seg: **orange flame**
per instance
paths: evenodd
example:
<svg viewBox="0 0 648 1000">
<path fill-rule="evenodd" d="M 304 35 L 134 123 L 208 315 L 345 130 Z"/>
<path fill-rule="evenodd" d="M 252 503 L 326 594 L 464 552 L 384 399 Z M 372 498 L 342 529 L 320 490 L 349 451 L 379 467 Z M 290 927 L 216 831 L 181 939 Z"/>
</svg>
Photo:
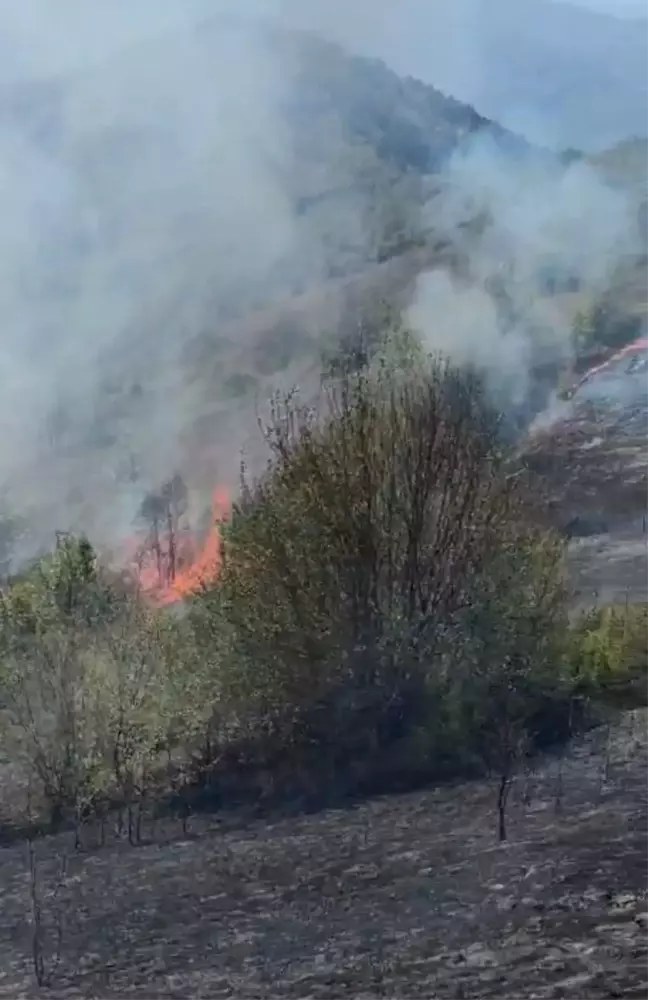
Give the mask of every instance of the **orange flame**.
<svg viewBox="0 0 648 1000">
<path fill-rule="evenodd" d="M 160 568 L 151 552 L 140 549 L 136 572 L 141 590 L 153 605 L 163 607 L 178 603 L 217 581 L 221 566 L 221 525 L 228 517 L 231 507 L 229 498 L 225 491 L 218 489 L 213 493 L 212 506 L 212 521 L 208 532 L 199 548 L 193 536 L 184 531 L 175 539 L 177 567 L 174 576 L 166 581 L 160 572 Z"/>
</svg>

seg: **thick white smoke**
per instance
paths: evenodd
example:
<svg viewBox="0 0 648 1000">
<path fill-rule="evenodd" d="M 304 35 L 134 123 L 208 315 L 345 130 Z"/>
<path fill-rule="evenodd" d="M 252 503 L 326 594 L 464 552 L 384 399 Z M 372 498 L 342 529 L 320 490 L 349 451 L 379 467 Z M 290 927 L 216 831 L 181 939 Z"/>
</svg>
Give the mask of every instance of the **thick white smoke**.
<svg viewBox="0 0 648 1000">
<path fill-rule="evenodd" d="M 297 4 L 290 0 L 65 0 L 0 0 L 0 411 L 0 485 L 7 507 L 30 522 L 24 556 L 51 542 L 55 528 L 87 529 L 99 543 L 127 533 L 145 488 L 154 487 L 181 465 L 193 425 L 202 419 L 227 446 L 234 468 L 241 441 L 235 404 L 206 394 L 217 379 L 188 383 L 185 355 L 202 333 L 209 335 L 203 367 L 218 369 L 217 341 L 233 314 L 263 304 L 290 288 L 318 282 L 322 262 L 337 244 L 362 245 L 366 205 L 354 201 L 353 185 L 345 184 L 346 163 L 327 161 L 330 131 L 318 136 L 310 167 L 318 171 L 316 190 L 349 189 L 347 200 L 324 218 L 316 213 L 307 222 L 295 208 L 295 134 L 283 113 L 286 103 L 300 102 L 294 86 L 294 47 L 268 30 L 272 25 L 322 27 L 353 48 L 364 31 L 365 51 L 374 51 L 389 33 L 388 12 L 366 2 Z M 562 350 L 568 333 L 533 292 L 540 267 L 572 267 L 592 285 L 601 283 L 629 233 L 625 204 L 581 167 L 562 173 L 511 165 L 486 142 L 477 141 L 451 163 L 443 179 L 444 195 L 429 206 L 432 227 L 460 237 L 461 223 L 477 209 L 496 221 L 469 249 L 472 272 L 483 289 L 493 279 L 502 281 L 515 315 L 505 330 L 487 292 L 464 289 L 437 275 L 421 277 L 410 317 L 431 347 L 449 349 L 455 358 L 490 362 L 507 389 L 523 396 L 530 359 L 529 326 Z M 438 9 L 461 43 L 462 74 L 481 73 L 478 35 L 467 5 L 451 17 L 448 5 Z M 344 162 L 345 144 L 340 139 L 336 154 Z"/>
<path fill-rule="evenodd" d="M 460 362 L 468 361 L 485 368 L 494 387 L 508 400 L 520 405 L 528 395 L 534 365 L 569 360 L 573 349 L 570 312 L 550 290 L 581 290 L 590 298 L 604 292 L 619 261 L 640 252 L 636 208 L 625 193 L 606 186 L 588 163 L 577 161 L 565 168 L 546 158 L 519 160 L 501 155 L 490 137 L 478 135 L 448 163 L 442 197 L 435 198 L 427 210 L 431 222 L 445 232 L 458 234 L 471 219 L 482 217 L 488 222 L 479 238 L 473 230 L 460 244 L 470 263 L 472 286 L 466 287 L 435 270 L 420 276 L 408 319 L 429 347 L 446 352 Z M 506 301 L 506 309 L 497 308 L 493 294 L 499 291 Z"/>
<path fill-rule="evenodd" d="M 142 489 L 114 488 L 129 458 L 139 463 L 142 481 L 152 483 L 169 471 L 196 404 L 179 377 L 182 349 L 208 320 L 210 305 L 227 296 L 243 301 L 248 289 L 258 289 L 277 265 L 296 251 L 295 221 L 285 181 L 290 171 L 290 144 L 280 112 L 287 75 L 258 29 L 268 9 L 262 2 L 244 5 L 235 23 L 224 17 L 233 6 L 204 0 L 115 2 L 96 0 L 25 0 L 19 3 L 0 4 L 0 230 L 0 423 L 4 431 L 0 460 L 0 481 L 12 509 L 40 521 L 44 538 L 55 528 L 88 524 L 107 535 L 130 520 Z M 107 397 L 127 398 L 130 384 L 134 393 L 111 450 L 96 450 Z"/>
</svg>

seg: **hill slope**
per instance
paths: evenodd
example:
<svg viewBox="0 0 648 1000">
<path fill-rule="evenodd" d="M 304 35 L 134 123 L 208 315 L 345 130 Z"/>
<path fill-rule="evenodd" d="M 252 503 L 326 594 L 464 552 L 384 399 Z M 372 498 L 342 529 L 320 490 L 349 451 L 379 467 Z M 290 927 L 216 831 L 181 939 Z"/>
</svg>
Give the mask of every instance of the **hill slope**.
<svg viewBox="0 0 648 1000">
<path fill-rule="evenodd" d="M 337 305 L 300 325 L 283 331 L 280 311 L 262 319 L 263 310 L 421 243 L 421 208 L 428 201 L 432 176 L 472 134 L 488 134 L 505 157 L 527 149 L 525 144 L 449 98 L 308 36 L 193 21 L 188 15 L 180 26 L 108 51 L 94 66 L 62 66 L 52 78 L 23 75 L 0 93 L 0 147 L 5 147 L 4 252 L 17 277 L 4 288 L 3 357 L 7 379 L 0 413 L 14 445 L 0 456 L 0 486 L 8 492 L 7 504 L 20 512 L 48 546 L 55 528 L 88 529 L 99 539 L 128 533 L 143 493 L 178 468 L 197 467 L 191 458 L 193 426 L 221 409 L 231 421 L 240 415 L 231 400 L 248 387 L 245 427 L 254 426 L 253 392 L 266 393 L 264 378 L 318 364 L 322 337 L 335 338 Z M 222 464 L 235 466 L 244 431 L 214 439 Z M 188 356 L 205 358 L 205 339 L 209 368 L 223 375 L 217 381 L 187 362 Z"/>
<path fill-rule="evenodd" d="M 402 0 L 396 7 L 382 7 L 379 14 L 367 0 L 331 0 L 327 5 L 304 6 L 303 19 L 360 52 L 381 56 L 400 73 L 426 80 L 474 106 L 481 112 L 536 141 L 558 148 L 572 146 L 598 150 L 633 135 L 646 136 L 648 117 L 648 31 L 645 17 L 632 19 L 617 17 L 614 3 L 607 4 L 607 11 L 591 9 L 588 5 L 542 0 L 457 0 L 444 4 L 431 4 L 423 0 Z"/>
<path fill-rule="evenodd" d="M 177 821 L 159 822 L 150 842 L 135 849 L 111 839 L 103 849 L 95 846 L 96 832 L 87 829 L 85 849 L 71 853 L 63 880 L 56 865 L 68 846 L 63 837 L 45 838 L 36 845 L 41 893 L 60 887 L 44 904 L 48 969 L 57 934 L 57 911 L 61 916 L 61 959 L 51 983 L 57 997 L 134 996 L 143 991 L 162 997 L 431 997 L 643 997 L 646 989 L 646 718 L 642 711 L 626 716 L 607 739 L 604 728 L 573 744 L 563 762 L 550 758 L 541 761 L 527 789 L 515 787 L 510 807 L 510 842 L 495 843 L 495 788 L 482 782 L 365 803 L 354 809 L 247 822 L 236 816 L 191 819 L 187 837 Z M 0 997 L 40 996 L 31 979 L 29 903 L 23 844 L 1 849 Z M 556 793 L 562 783 L 562 797 L 556 814 Z"/>
</svg>

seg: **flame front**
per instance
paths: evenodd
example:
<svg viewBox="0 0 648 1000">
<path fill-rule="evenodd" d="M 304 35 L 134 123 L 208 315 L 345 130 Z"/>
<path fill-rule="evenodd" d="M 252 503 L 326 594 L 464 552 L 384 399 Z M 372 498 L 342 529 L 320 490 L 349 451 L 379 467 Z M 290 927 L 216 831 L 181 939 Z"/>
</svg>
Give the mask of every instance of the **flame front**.
<svg viewBox="0 0 648 1000">
<path fill-rule="evenodd" d="M 226 492 L 217 488 L 212 497 L 212 518 L 208 532 L 200 546 L 188 531 L 179 531 L 172 541 L 175 551 L 172 570 L 170 566 L 169 552 L 155 554 L 150 547 L 140 548 L 135 563 L 140 588 L 148 600 L 157 607 L 169 606 L 185 599 L 218 581 L 221 565 L 221 526 L 228 516 L 232 505 Z"/>
</svg>

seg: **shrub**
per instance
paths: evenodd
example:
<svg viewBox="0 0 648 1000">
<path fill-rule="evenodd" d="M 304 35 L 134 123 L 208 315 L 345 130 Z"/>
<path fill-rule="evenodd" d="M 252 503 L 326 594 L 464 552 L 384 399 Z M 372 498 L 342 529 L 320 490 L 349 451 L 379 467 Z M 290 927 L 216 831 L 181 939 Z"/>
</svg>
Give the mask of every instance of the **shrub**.
<svg viewBox="0 0 648 1000">
<path fill-rule="evenodd" d="M 575 691 L 594 701 L 633 706 L 648 703 L 648 604 L 635 605 L 612 605 L 592 610 L 584 614 L 573 630 L 570 651 L 570 664 Z"/>
<path fill-rule="evenodd" d="M 318 409 L 304 409 L 294 397 L 275 402 L 266 432 L 272 458 L 266 474 L 252 484 L 244 478 L 242 496 L 225 539 L 223 573 L 218 587 L 223 611 L 234 636 L 232 653 L 222 677 L 226 699 L 251 721 L 251 731 L 264 734 L 256 754 L 303 772 L 306 783 L 339 785 L 347 790 L 376 788 L 387 775 L 390 787 L 445 771 L 486 755 L 485 744 L 472 739 L 476 722 L 483 731 L 495 705 L 525 729 L 534 699 L 548 686 L 553 655 L 559 665 L 566 625 L 560 547 L 541 530 L 541 509 L 506 463 L 499 441 L 497 415 L 489 408 L 479 378 L 438 360 L 400 353 L 397 363 L 382 355 L 372 370 L 344 376 L 327 386 Z M 467 694 L 479 679 L 480 696 L 470 719 Z M 496 701 L 513 686 L 517 701 Z"/>
</svg>

